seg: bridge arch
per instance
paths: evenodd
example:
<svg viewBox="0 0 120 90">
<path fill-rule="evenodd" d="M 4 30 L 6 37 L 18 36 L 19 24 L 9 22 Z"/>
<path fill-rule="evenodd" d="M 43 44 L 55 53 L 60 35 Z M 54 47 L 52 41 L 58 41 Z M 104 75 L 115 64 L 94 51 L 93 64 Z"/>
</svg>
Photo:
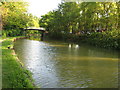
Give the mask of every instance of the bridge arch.
<svg viewBox="0 0 120 90">
<path fill-rule="evenodd" d="M 27 28 L 23 30 L 25 31 L 25 32 L 29 30 L 32 30 L 41 32 L 41 37 L 40 37 L 43 42 L 44 35 L 46 31 L 44 28 Z"/>
</svg>

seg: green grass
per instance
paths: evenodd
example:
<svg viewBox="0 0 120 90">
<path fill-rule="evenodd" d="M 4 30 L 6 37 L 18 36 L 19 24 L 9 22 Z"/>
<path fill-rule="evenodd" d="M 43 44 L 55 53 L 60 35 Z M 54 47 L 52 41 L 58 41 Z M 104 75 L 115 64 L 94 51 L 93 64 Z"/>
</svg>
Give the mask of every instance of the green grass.
<svg viewBox="0 0 120 90">
<path fill-rule="evenodd" d="M 9 38 L 8 39 L 3 41 L 2 44 L 2 88 L 34 88 L 34 85 L 32 83 L 33 81 L 31 77 L 31 73 L 27 70 L 21 66 L 20 62 L 17 60 L 16 55 L 11 54 L 13 53 L 13 50 L 12 49 L 8 49 L 8 47 L 12 47 L 13 45 L 13 41 L 15 37 L 11 38 L 13 37 Z"/>
</svg>

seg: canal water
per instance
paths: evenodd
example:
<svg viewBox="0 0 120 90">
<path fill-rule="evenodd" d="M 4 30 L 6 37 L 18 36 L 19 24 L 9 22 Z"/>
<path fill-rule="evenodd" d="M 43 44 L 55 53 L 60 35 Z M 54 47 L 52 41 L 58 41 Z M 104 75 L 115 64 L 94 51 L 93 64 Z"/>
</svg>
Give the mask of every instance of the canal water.
<svg viewBox="0 0 120 90">
<path fill-rule="evenodd" d="M 34 83 L 37 87 L 44 88 L 117 88 L 118 86 L 118 52 L 104 49 L 93 47 L 92 46 L 80 45 L 69 43 L 54 41 L 38 41 L 26 39 L 20 39 L 22 40 L 17 40 L 14 44 L 15 51 L 19 58 L 26 68 L 32 72 L 33 80 L 34 78 Z"/>
</svg>

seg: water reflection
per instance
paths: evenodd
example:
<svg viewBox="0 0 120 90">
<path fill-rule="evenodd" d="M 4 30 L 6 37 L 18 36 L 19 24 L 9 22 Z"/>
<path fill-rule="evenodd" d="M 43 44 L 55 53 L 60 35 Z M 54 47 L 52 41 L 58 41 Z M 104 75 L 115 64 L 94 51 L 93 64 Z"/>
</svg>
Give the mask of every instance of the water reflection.
<svg viewBox="0 0 120 90">
<path fill-rule="evenodd" d="M 88 46 L 83 45 L 71 44 L 60 42 L 52 41 L 54 42 L 44 41 L 45 42 L 31 40 L 23 39 L 24 40 L 19 40 L 15 42 L 15 50 L 18 55 L 20 59 L 24 64 L 26 68 L 27 68 L 33 73 L 33 77 L 37 86 L 43 88 L 66 88 L 64 87 L 73 88 L 99 88 L 114 88 L 118 86 L 118 67 L 117 69 L 118 63 L 118 53 L 115 51 L 110 51 L 102 49 L 95 48 Z"/>
<path fill-rule="evenodd" d="M 71 46 L 73 45 L 69 44 L 69 48 L 73 47 Z"/>
<path fill-rule="evenodd" d="M 71 48 L 79 48 L 79 45 L 77 44 L 68 44 L 68 47 Z"/>
</svg>

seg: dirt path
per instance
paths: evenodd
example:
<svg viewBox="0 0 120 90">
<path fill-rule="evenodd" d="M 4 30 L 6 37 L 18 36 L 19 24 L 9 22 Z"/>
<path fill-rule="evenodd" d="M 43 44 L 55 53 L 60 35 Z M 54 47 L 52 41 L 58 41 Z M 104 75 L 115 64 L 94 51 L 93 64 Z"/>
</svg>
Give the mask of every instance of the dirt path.
<svg viewBox="0 0 120 90">
<path fill-rule="evenodd" d="M 3 41 L 9 39 L 8 38 L 0 40 L 0 43 L 3 42 Z"/>
</svg>

